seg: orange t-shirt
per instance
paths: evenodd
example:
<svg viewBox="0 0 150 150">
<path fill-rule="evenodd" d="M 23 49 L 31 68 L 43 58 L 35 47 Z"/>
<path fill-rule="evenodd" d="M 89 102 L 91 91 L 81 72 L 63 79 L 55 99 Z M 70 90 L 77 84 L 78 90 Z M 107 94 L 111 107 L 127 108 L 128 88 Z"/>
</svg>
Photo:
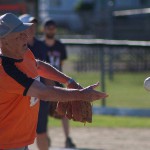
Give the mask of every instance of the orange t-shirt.
<svg viewBox="0 0 150 150">
<path fill-rule="evenodd" d="M 17 148 L 25 146 L 30 144 L 33 143 L 36 135 L 37 120 L 38 116 L 39 105 L 39 101 L 34 99 L 31 100 L 31 97 L 27 96 L 26 95 L 27 92 L 29 88 L 33 82 L 38 76 L 35 58 L 30 50 L 28 50 L 25 55 L 23 60 L 18 60 L 2 56 L 0 56 L 0 149 L 4 149 Z"/>
</svg>

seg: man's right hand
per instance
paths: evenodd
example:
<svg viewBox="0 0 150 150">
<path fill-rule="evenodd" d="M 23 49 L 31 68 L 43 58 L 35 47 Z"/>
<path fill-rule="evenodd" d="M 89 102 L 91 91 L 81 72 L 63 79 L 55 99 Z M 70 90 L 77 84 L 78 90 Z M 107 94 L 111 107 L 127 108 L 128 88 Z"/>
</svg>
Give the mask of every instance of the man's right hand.
<svg viewBox="0 0 150 150">
<path fill-rule="evenodd" d="M 100 85 L 99 82 L 95 84 L 94 84 L 80 90 L 82 92 L 84 93 L 82 94 L 86 94 L 84 95 L 88 98 L 84 100 L 87 101 L 92 101 L 90 102 L 101 99 L 108 97 L 108 95 L 106 93 L 102 92 L 101 92 L 94 90 L 96 88 Z"/>
</svg>

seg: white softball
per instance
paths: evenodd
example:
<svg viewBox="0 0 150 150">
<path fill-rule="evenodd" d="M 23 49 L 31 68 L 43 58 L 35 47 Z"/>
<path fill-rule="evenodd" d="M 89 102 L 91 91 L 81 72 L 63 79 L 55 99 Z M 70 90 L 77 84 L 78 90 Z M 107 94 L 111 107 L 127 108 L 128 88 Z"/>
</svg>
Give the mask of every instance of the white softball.
<svg viewBox="0 0 150 150">
<path fill-rule="evenodd" d="M 150 77 L 149 77 L 145 79 L 144 82 L 144 88 L 149 91 L 150 91 Z"/>
</svg>

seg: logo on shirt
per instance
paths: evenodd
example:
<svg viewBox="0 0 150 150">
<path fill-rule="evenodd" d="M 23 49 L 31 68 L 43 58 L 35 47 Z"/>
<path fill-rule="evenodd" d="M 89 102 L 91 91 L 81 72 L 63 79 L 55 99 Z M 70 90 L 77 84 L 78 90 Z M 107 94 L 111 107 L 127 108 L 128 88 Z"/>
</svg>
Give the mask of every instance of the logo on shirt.
<svg viewBox="0 0 150 150">
<path fill-rule="evenodd" d="M 49 61 L 52 66 L 58 69 L 60 69 L 60 54 L 61 56 L 60 52 L 56 51 L 51 51 L 53 52 L 48 52 Z"/>
<path fill-rule="evenodd" d="M 30 102 L 30 107 L 33 107 L 35 104 L 36 106 L 36 104 L 39 100 L 39 98 L 33 97 L 31 97 Z M 38 78 L 35 78 L 35 80 L 40 81 L 40 77 L 36 77 Z"/>
</svg>

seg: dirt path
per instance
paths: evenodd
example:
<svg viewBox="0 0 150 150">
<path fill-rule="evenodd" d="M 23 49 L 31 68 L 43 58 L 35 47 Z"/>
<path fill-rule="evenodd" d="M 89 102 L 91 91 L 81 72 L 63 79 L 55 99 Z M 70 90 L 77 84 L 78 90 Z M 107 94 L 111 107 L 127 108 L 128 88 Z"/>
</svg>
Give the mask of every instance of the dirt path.
<svg viewBox="0 0 150 150">
<path fill-rule="evenodd" d="M 75 128 L 71 129 L 71 135 L 73 138 L 73 140 L 76 144 L 78 148 L 83 148 L 95 150 L 150 150 L 150 129 L 126 129 L 118 128 L 114 129 L 108 128 L 88 128 L 84 127 L 86 128 Z M 49 130 L 49 135 L 51 136 L 52 142 L 52 147 L 64 147 L 64 136 L 61 128 L 52 128 L 50 129 Z M 30 150 L 37 150 L 37 148 L 35 144 L 31 146 L 30 145 Z"/>
</svg>

